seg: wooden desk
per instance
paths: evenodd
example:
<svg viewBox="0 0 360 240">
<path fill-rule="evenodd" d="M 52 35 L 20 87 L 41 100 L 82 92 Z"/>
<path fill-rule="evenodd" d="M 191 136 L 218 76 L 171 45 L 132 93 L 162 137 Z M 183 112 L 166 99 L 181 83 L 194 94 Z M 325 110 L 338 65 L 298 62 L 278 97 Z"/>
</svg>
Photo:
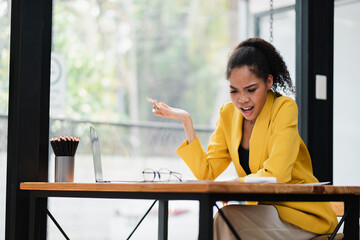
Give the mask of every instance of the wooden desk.
<svg viewBox="0 0 360 240">
<path fill-rule="evenodd" d="M 248 183 L 226 182 L 200 181 L 191 181 L 193 182 L 171 183 L 58 183 L 36 182 L 25 182 L 20 184 L 20 189 L 30 191 L 31 200 L 30 213 L 30 239 L 36 239 L 37 233 L 40 227 L 34 224 L 36 216 L 35 206 L 40 199 L 50 197 L 105 198 L 140 199 L 156 199 L 160 200 L 159 211 L 159 239 L 167 239 L 167 200 L 195 200 L 199 201 L 199 239 L 212 239 L 213 232 L 212 231 L 213 206 L 216 201 L 226 201 L 230 200 L 245 201 L 343 201 L 345 205 L 345 211 L 350 210 L 345 221 L 344 230 L 345 238 L 349 240 L 359 240 L 359 203 L 360 187 L 344 186 L 316 185 L 299 185 L 275 183 Z"/>
</svg>

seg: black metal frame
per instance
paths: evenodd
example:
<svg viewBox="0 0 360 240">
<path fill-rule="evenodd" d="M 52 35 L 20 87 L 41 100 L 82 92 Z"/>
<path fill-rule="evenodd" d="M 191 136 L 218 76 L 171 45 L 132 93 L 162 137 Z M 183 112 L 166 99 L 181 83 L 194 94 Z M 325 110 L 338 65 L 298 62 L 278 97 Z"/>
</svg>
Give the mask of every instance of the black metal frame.
<svg viewBox="0 0 360 240">
<path fill-rule="evenodd" d="M 159 208 L 159 232 L 158 239 L 167 240 L 168 200 L 194 200 L 199 201 L 199 240 L 208 240 L 213 238 L 213 206 L 218 201 L 228 201 L 232 200 L 241 201 L 293 201 L 297 202 L 306 201 L 314 202 L 323 201 L 340 201 L 345 203 L 345 212 L 347 212 L 347 219 L 345 220 L 344 229 L 345 238 L 349 240 L 359 240 L 359 196 L 351 194 L 346 195 L 336 194 L 332 195 L 328 194 L 271 194 L 267 193 L 262 194 L 216 193 L 184 193 L 130 192 L 102 192 L 94 191 L 84 192 L 62 191 L 30 191 L 31 204 L 30 208 L 31 212 L 29 220 L 31 227 L 29 230 L 29 240 L 40 239 L 38 233 L 41 232 L 41 226 L 36 224 L 36 206 L 41 201 L 50 197 L 90 198 L 101 198 L 134 199 L 156 199 L 160 201 Z"/>
<path fill-rule="evenodd" d="M 11 0 L 11 28 L 10 51 L 9 92 L 8 133 L 7 166 L 6 213 L 5 234 L 6 240 L 21 239 L 26 239 L 29 226 L 27 220 L 29 216 L 29 203 L 30 199 L 28 193 L 19 190 L 19 182 L 30 181 L 47 181 L 48 173 L 49 114 L 50 74 L 51 39 L 52 19 L 52 0 Z M 43 225 L 40 235 L 46 237 L 46 223 L 47 219 L 45 213 L 38 213 L 35 223 Z M 36 208 L 41 207 L 36 204 Z"/>
<path fill-rule="evenodd" d="M 296 0 L 296 85 L 298 94 L 296 100 L 299 107 L 299 129 L 301 137 L 307 145 L 311 156 L 315 176 L 321 181 L 328 181 L 333 182 L 333 58 L 334 46 L 333 42 L 334 30 L 334 0 Z M 319 100 L 315 98 L 315 93 L 316 89 L 315 82 L 315 76 L 318 74 L 327 76 L 327 100 Z"/>
<path fill-rule="evenodd" d="M 70 240 L 70 239 L 66 234 L 65 232 L 55 218 L 47 208 L 44 203 L 40 202 L 39 203 L 41 207 L 47 214 L 59 230 L 62 234 L 66 240 Z"/>
</svg>

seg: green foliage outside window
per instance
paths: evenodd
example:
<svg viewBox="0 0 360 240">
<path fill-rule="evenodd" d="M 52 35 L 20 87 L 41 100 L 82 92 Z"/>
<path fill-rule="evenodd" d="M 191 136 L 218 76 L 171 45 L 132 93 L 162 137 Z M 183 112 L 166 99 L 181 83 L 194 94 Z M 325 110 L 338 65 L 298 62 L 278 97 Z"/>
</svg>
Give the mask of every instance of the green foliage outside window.
<svg viewBox="0 0 360 240">
<path fill-rule="evenodd" d="M 193 117 L 195 124 L 207 125 L 215 110 L 214 106 L 220 82 L 224 80 L 226 58 L 230 50 L 230 35 L 231 27 L 228 0 L 207 1 L 203 0 L 150 0 L 108 0 L 104 1 L 96 0 L 55 0 L 53 9 L 53 52 L 64 55 L 66 60 L 66 118 L 115 122 L 120 121 L 146 121 L 155 119 L 145 97 L 150 97 L 167 103 L 172 106 L 186 109 Z M 0 27 L 0 112 L 7 114 L 9 46 L 9 12 L 1 16 Z"/>
<path fill-rule="evenodd" d="M 7 4 L 7 1 L 0 1 L 0 115 L 6 115 L 8 111 L 8 103 L 9 81 L 9 68 L 10 46 L 10 9 Z"/>
</svg>

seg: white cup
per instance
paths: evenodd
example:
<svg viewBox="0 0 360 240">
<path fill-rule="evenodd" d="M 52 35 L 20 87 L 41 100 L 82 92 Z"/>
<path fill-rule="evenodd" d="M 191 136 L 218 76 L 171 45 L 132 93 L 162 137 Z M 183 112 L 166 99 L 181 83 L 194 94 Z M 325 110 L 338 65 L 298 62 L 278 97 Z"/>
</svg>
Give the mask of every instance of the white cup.
<svg viewBox="0 0 360 240">
<path fill-rule="evenodd" d="M 74 156 L 56 156 L 55 159 L 55 182 L 73 182 L 74 180 Z"/>
</svg>

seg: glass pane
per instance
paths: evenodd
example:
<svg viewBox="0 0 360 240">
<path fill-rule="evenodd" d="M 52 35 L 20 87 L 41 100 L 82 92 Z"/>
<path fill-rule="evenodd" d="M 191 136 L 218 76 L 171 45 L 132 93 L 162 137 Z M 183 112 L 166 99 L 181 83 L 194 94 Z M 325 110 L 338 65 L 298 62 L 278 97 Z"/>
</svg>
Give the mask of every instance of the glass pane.
<svg viewBox="0 0 360 240">
<path fill-rule="evenodd" d="M 10 46 L 10 1 L 0 0 L 0 68 L 0 177 L 0 235 L 0 239 L 5 239 L 5 218 L 6 196 L 6 179 L 7 145 L 8 106 L 9 92 L 9 68 Z"/>
<path fill-rule="evenodd" d="M 93 126 L 97 129 L 100 140 L 104 179 L 142 180 L 142 171 L 146 168 L 157 170 L 164 168 L 181 173 L 183 179 L 194 179 L 193 175 L 186 165 L 174 152 L 185 138 L 183 128 L 178 122 L 154 117 L 146 97 L 150 97 L 167 103 L 172 106 L 186 109 L 192 116 L 202 143 L 206 147 L 209 136 L 215 125 L 209 125 L 213 116 L 218 116 L 218 111 L 215 107 L 220 84 L 225 82 L 225 69 L 227 57 L 233 46 L 230 39 L 231 24 L 230 7 L 227 1 L 220 0 L 212 1 L 166 1 L 162 0 L 140 1 L 117 0 L 111 1 L 60 0 L 54 1 L 53 24 L 53 38 L 50 137 L 69 135 L 80 137 L 80 143 L 75 156 L 75 182 L 94 182 L 94 170 L 89 135 L 89 125 Z M 149 206 L 151 201 L 82 199 L 60 199 L 54 198 L 49 200 L 49 207 L 71 239 L 126 239 Z M 196 239 L 198 224 L 198 209 L 196 203 L 176 201 L 172 205 L 169 227 L 169 239 Z M 156 206 L 150 215 L 135 234 L 133 239 L 157 239 Z M 60 239 L 61 235 L 50 220 L 48 226 L 48 239 Z M 54 181 L 54 154 L 50 147 L 49 181 Z M 183 227 L 189 230 L 183 232 Z"/>
<path fill-rule="evenodd" d="M 360 52 L 359 40 L 360 34 L 360 15 L 358 14 L 360 10 L 360 1 L 337 1 L 335 9 L 334 32 L 334 130 L 334 184 L 339 185 L 358 185 L 360 182 L 360 176 L 357 171 L 360 167 L 360 162 L 358 158 L 358 153 L 360 141 L 360 107 L 360 100 L 357 96 L 360 88 L 360 81 L 358 71 L 360 64 L 359 56 Z"/>
<path fill-rule="evenodd" d="M 273 20 L 273 44 L 278 51 L 279 51 L 287 65 L 293 83 L 296 87 L 295 80 L 295 74 L 296 64 L 295 59 L 296 45 L 296 23 L 295 12 L 294 8 L 282 12 L 278 12 L 274 13 Z M 267 14 L 259 19 L 259 36 L 264 39 L 269 40 L 270 36 L 270 18 Z"/>
<path fill-rule="evenodd" d="M 10 46 L 10 1 L 4 0 L 0 0 L 0 58 L 0 115 L 2 116 L 8 114 L 8 103 L 9 81 L 9 68 Z"/>
<path fill-rule="evenodd" d="M 5 215 L 6 193 L 6 181 L 7 159 L 7 142 L 8 104 L 9 80 L 9 66 L 10 44 L 10 1 L 4 0 L 0 0 L 0 177 L 0 235 L 0 239 L 5 239 Z"/>
<path fill-rule="evenodd" d="M 212 113 L 212 107 L 219 82 L 224 76 L 225 60 L 230 49 L 229 42 L 229 28 L 228 5 L 223 1 L 215 1 L 211 4 L 194 4 L 189 1 L 128 1 L 122 0 L 106 2 L 102 1 L 77 1 L 56 1 L 54 6 L 53 53 L 60 55 L 59 66 L 63 66 L 63 71 L 66 83 L 66 93 L 60 96 L 53 92 L 52 100 L 62 100 L 66 102 L 66 107 L 57 109 L 53 103 L 52 116 L 63 116 L 73 119 L 89 119 L 99 121 L 115 121 L 128 120 L 138 121 L 155 120 L 145 96 L 148 96 L 188 110 L 193 113 L 194 122 L 206 125 Z M 196 110 L 202 109 L 201 114 Z"/>
<path fill-rule="evenodd" d="M 77 136 L 81 139 L 75 158 L 75 182 L 94 182 L 94 170 L 89 135 L 89 125 L 93 126 L 97 129 L 100 140 L 104 179 L 142 180 L 142 171 L 146 168 L 157 170 L 164 168 L 181 173 L 184 180 L 194 179 L 193 175 L 186 165 L 175 153 L 176 149 L 185 138 L 183 128 L 178 122 L 154 117 L 146 97 L 165 102 L 172 106 L 185 109 L 191 114 L 201 142 L 205 148 L 218 116 L 218 106 L 228 100 L 224 93 L 226 61 L 229 53 L 237 42 L 234 38 L 239 17 L 235 6 L 238 0 L 190 1 L 175 0 L 171 1 L 158 0 L 144 1 L 115 0 L 111 1 L 59 0 L 54 2 L 53 25 L 53 38 L 50 137 L 65 135 Z M 150 205 L 151 201 L 83 199 L 62 199 L 54 198 L 49 201 L 51 211 L 71 238 L 92 239 L 125 239 L 130 233 Z M 169 223 L 169 239 L 196 239 L 198 228 L 198 205 L 193 202 L 172 201 Z M 284 57 L 290 55 L 288 48 L 295 52 L 295 14 L 285 15 L 287 25 L 274 25 L 274 39 Z M 154 209 L 135 234 L 133 239 L 157 239 L 157 215 Z M 49 220 L 48 229 L 48 239 L 57 239 L 62 236 Z M 54 181 L 54 154 L 50 148 L 49 181 Z M 223 179 L 233 179 L 236 175 L 232 165 L 223 175 Z M 278 28 L 287 27 L 281 37 Z M 293 60 L 285 59 L 290 67 L 295 58 L 293 53 Z M 247 19 L 248 13 L 240 19 Z"/>
</svg>

